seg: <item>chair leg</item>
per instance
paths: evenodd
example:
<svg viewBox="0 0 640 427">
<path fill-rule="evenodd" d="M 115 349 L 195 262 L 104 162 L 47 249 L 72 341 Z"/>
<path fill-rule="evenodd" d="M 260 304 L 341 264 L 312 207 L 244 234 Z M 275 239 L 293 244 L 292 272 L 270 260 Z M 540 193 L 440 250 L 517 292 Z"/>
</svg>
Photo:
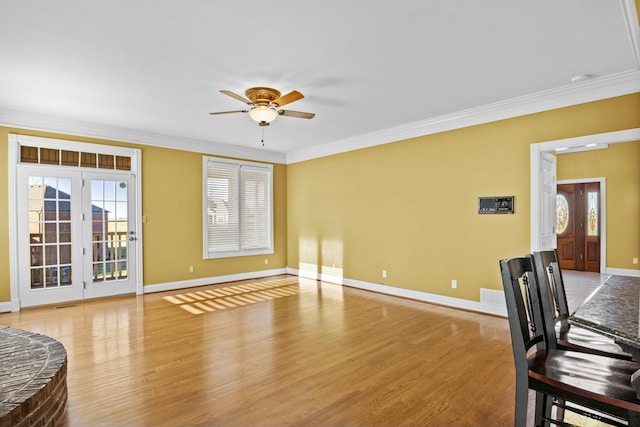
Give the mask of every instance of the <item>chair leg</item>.
<svg viewBox="0 0 640 427">
<path fill-rule="evenodd" d="M 517 380 L 516 383 L 515 408 L 515 415 L 514 426 L 518 427 L 522 426 L 526 426 L 527 417 L 528 399 L 528 393 L 529 391 L 527 382 L 525 377 L 525 381 L 521 381 Z"/>
<path fill-rule="evenodd" d="M 541 392 L 536 392 L 535 411 L 535 426 L 544 426 L 547 421 L 551 419 L 553 404 L 553 397 L 548 395 Z"/>
<path fill-rule="evenodd" d="M 558 402 L 558 406 L 556 406 L 556 419 L 559 421 L 564 421 L 565 411 L 565 410 L 564 406 L 566 402 L 563 400 L 559 400 Z"/>
</svg>

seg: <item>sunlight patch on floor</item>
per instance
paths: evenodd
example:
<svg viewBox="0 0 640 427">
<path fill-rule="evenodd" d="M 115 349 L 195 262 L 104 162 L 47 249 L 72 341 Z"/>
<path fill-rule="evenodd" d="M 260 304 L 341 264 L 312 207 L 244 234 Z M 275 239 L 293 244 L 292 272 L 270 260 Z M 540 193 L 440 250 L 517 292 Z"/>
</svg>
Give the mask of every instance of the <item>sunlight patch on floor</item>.
<svg viewBox="0 0 640 427">
<path fill-rule="evenodd" d="M 582 427 L 607 427 L 611 425 L 588 417 L 574 413 L 568 410 L 565 414 L 564 421 L 572 425 Z"/>
<path fill-rule="evenodd" d="M 297 279 L 276 279 L 257 283 L 234 285 L 220 288 L 197 291 L 193 291 L 162 297 L 165 301 L 178 306 L 184 310 L 192 314 L 202 314 L 219 310 L 223 310 L 290 296 L 299 294 L 299 288 Z"/>
</svg>

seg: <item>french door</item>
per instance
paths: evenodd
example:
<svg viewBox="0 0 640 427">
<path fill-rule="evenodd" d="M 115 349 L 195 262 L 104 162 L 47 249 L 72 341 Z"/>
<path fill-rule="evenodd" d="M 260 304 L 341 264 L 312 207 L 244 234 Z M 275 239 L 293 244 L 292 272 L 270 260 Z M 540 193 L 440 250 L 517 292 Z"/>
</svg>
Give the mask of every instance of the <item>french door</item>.
<svg viewBox="0 0 640 427">
<path fill-rule="evenodd" d="M 71 169 L 42 167 L 19 167 L 17 175 L 17 211 L 19 286 L 20 305 L 24 307 L 48 304 L 135 292 L 136 264 L 135 192 L 133 179 L 129 173 L 85 172 Z"/>
<path fill-rule="evenodd" d="M 84 254 L 83 275 L 86 286 L 84 298 L 91 298 L 135 292 L 135 259 L 136 241 L 134 190 L 133 178 L 126 173 L 118 176 L 102 173 L 83 173 L 83 202 L 83 246 Z"/>
</svg>

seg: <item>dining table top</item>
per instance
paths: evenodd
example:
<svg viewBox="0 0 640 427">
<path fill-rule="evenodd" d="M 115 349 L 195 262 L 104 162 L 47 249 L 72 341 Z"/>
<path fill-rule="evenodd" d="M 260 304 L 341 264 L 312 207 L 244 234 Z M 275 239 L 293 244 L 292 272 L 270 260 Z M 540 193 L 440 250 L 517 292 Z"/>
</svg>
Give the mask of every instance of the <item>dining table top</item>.
<svg viewBox="0 0 640 427">
<path fill-rule="evenodd" d="M 623 276 L 613 275 L 595 290 L 574 312 L 568 319 L 570 323 L 610 337 L 627 348 L 633 349 L 637 355 L 640 350 L 640 277 Z"/>
</svg>

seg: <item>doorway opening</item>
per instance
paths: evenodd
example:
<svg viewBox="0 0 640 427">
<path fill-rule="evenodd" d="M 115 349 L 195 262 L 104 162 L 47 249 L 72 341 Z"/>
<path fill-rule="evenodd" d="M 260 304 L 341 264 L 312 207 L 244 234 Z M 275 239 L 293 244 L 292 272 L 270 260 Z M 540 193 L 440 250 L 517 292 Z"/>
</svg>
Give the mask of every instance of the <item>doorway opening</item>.
<svg viewBox="0 0 640 427">
<path fill-rule="evenodd" d="M 530 149 L 531 217 L 531 252 L 556 248 L 556 243 L 545 239 L 550 228 L 546 226 L 548 218 L 556 218 L 555 197 L 552 204 L 544 190 L 547 179 L 544 159 L 551 154 L 560 149 L 579 151 L 602 148 L 606 145 L 640 140 L 640 127 L 626 130 L 605 133 L 531 144 Z M 606 262 L 606 217 L 605 203 L 601 203 L 600 222 L 602 226 L 600 232 L 600 273 L 607 273 Z M 601 202 L 605 197 L 604 178 L 598 178 L 601 180 L 600 196 Z M 553 172 L 553 179 L 555 179 L 555 166 Z M 553 230 L 555 235 L 555 220 Z"/>
</svg>

